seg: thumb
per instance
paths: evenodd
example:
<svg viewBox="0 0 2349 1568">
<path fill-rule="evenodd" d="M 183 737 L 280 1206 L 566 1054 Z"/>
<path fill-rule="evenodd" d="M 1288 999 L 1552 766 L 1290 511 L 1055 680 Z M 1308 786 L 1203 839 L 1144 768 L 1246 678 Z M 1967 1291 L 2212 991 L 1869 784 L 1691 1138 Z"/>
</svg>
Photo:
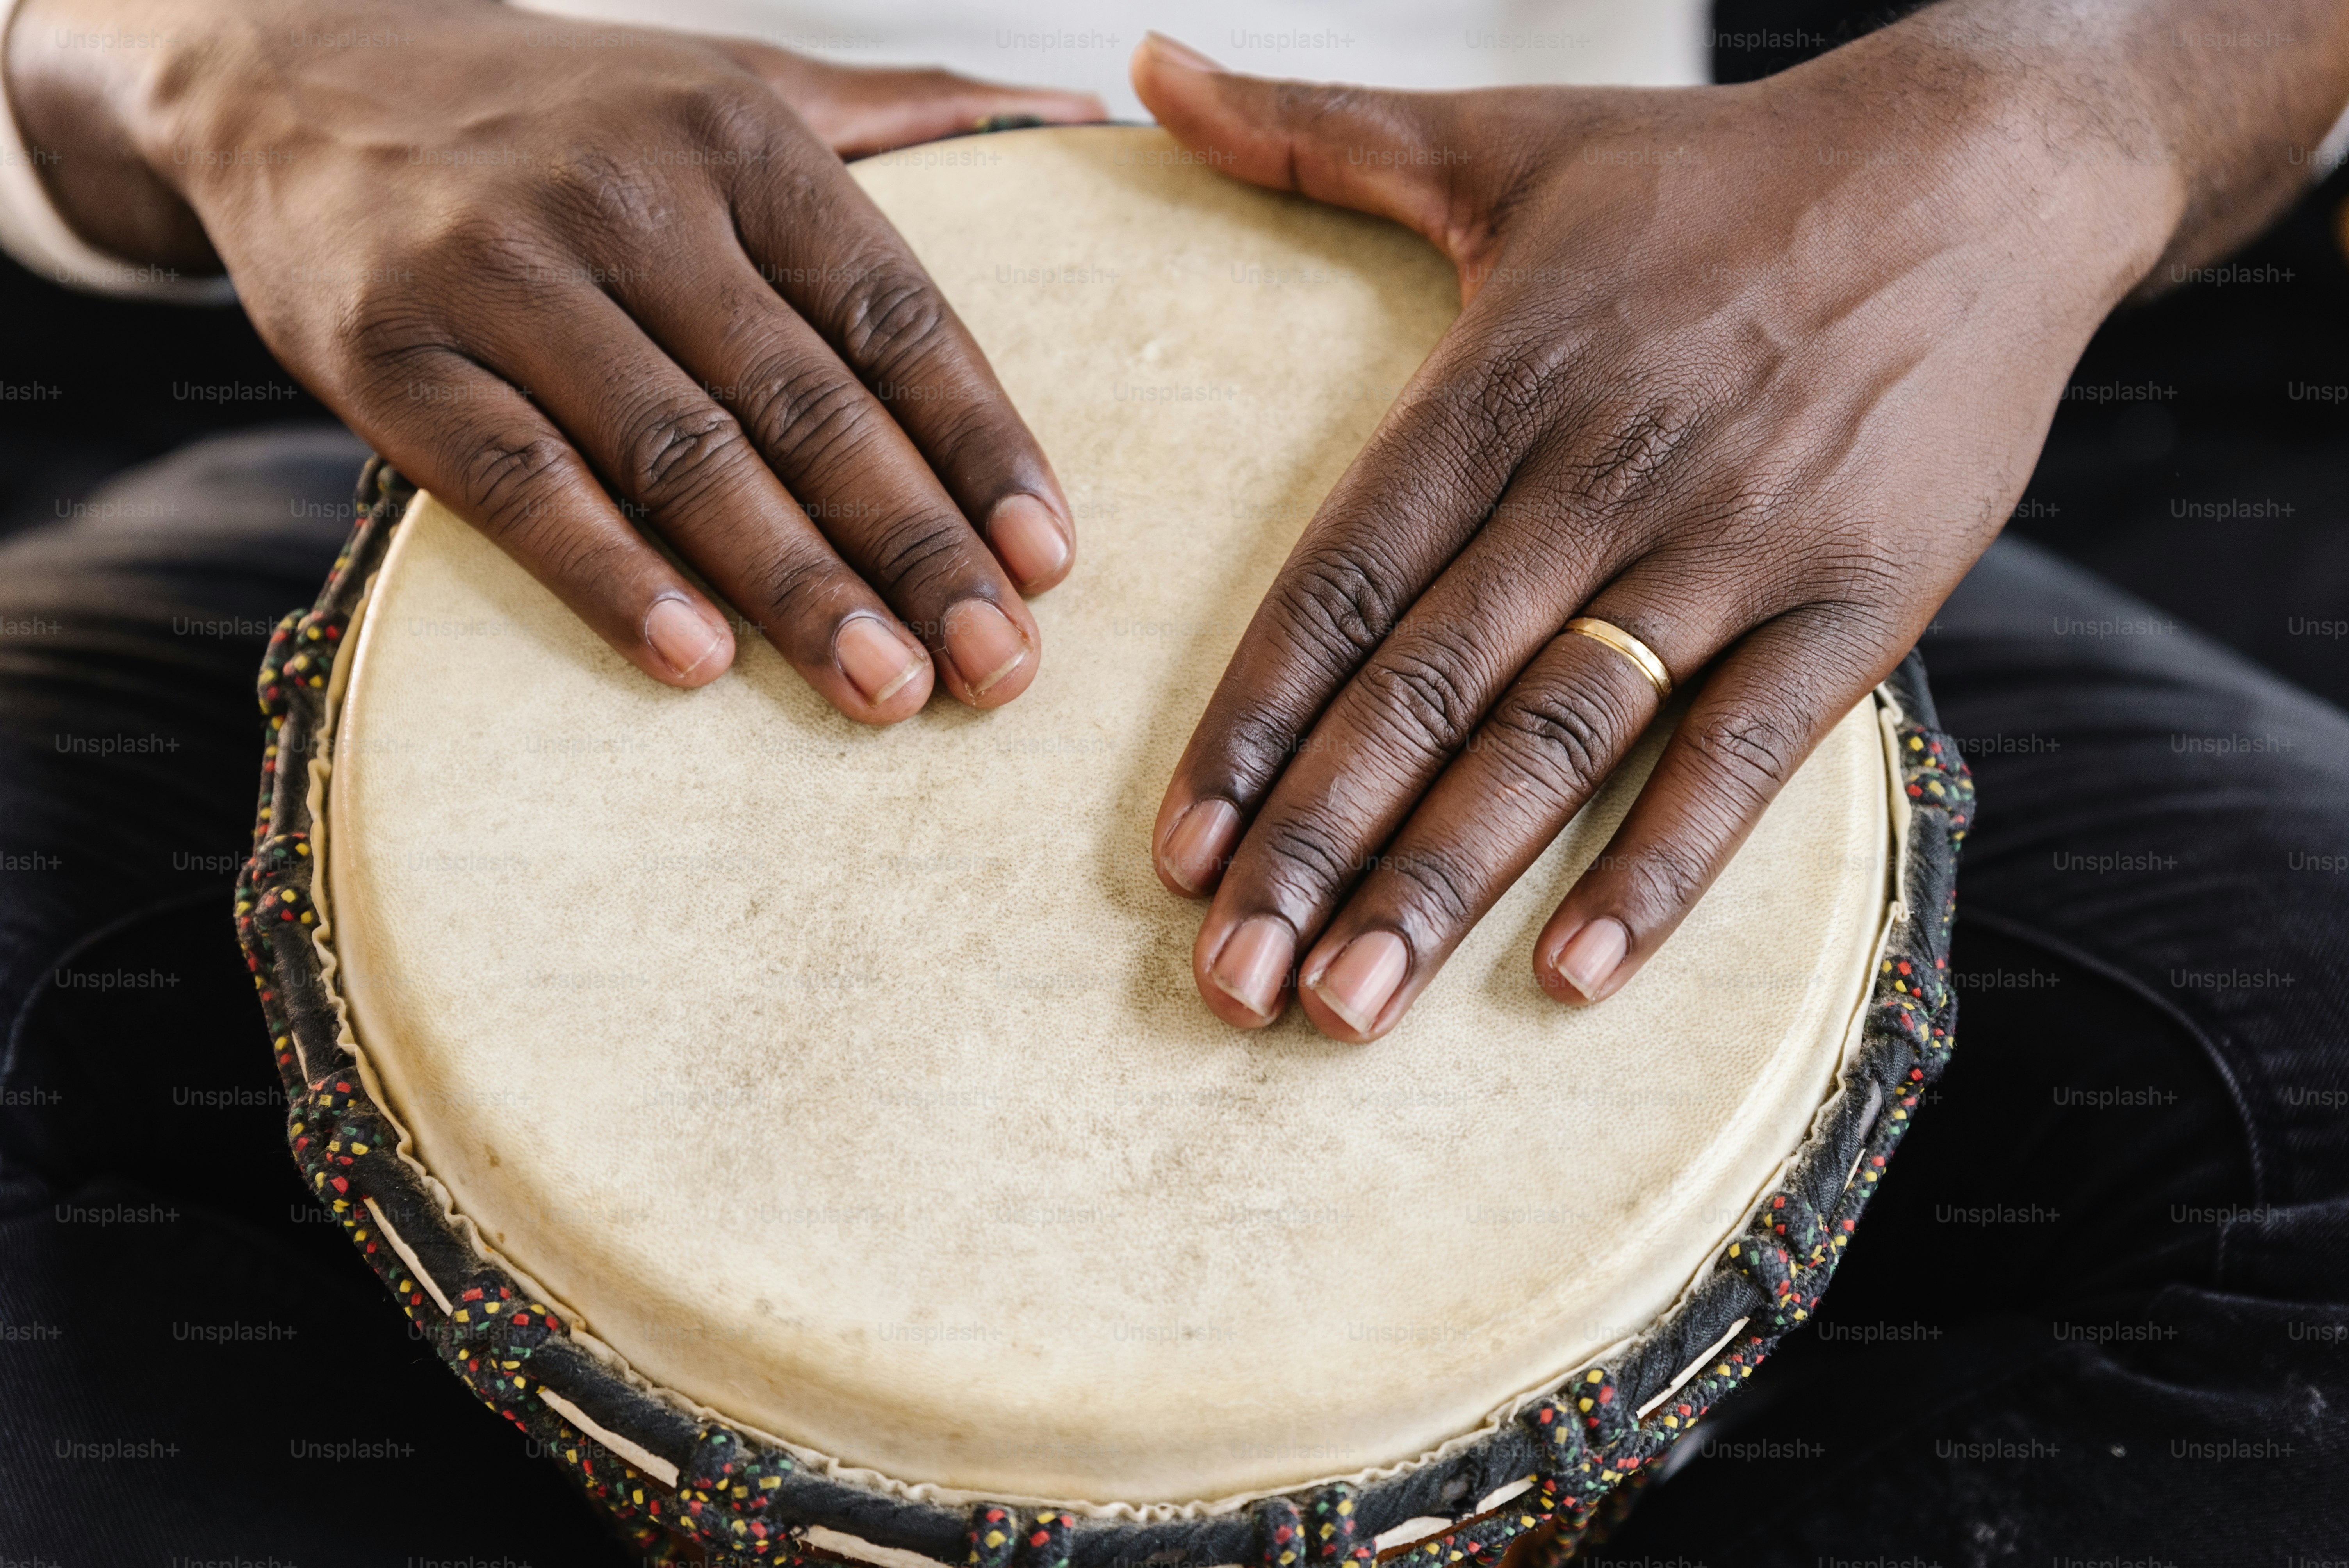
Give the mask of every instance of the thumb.
<svg viewBox="0 0 2349 1568">
<path fill-rule="evenodd" d="M 1254 77 L 1227 71 L 1191 48 L 1153 32 L 1136 48 L 1129 68 L 1136 93 L 1163 126 L 1187 148 L 1210 157 L 1211 166 L 1250 182 L 1392 219 L 1421 232 L 1456 263 L 1463 260 L 1470 222 L 1471 155 L 1440 133 L 1454 118 L 1453 96 Z"/>
<path fill-rule="evenodd" d="M 1058 124 L 1096 122 L 1107 119 L 1104 106 L 1091 93 L 998 85 L 936 69 L 850 67 L 758 45 L 724 40 L 729 51 L 780 94 L 813 132 L 843 158 L 854 158 L 987 128 L 995 122 Z"/>
</svg>

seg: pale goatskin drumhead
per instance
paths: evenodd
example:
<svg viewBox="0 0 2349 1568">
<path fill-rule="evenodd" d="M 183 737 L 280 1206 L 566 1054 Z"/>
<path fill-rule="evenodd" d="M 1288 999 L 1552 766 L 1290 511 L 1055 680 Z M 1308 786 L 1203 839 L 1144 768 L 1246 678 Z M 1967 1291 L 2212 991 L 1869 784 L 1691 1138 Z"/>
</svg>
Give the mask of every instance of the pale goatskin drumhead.
<svg viewBox="0 0 2349 1568">
<path fill-rule="evenodd" d="M 1221 1025 L 1195 997 L 1189 956 L 1202 911 L 1156 882 L 1148 833 L 1170 771 L 1245 624 L 1303 524 L 1457 311 L 1452 269 L 1402 228 L 1240 185 L 1150 129 L 1083 129 L 953 140 L 854 167 L 966 320 L 1062 476 L 1081 531 L 1077 572 L 1035 604 L 1044 663 L 1021 700 L 982 715 L 939 696 L 915 721 L 878 731 L 837 717 L 756 634 L 706 690 L 666 690 L 627 665 L 499 551 L 428 499 L 404 522 L 357 626 L 326 784 L 324 934 L 364 1073 L 479 1243 L 652 1387 L 864 1483 L 948 1501 L 986 1496 L 1164 1518 L 1324 1479 L 1390 1472 L 1474 1434 L 1657 1319 L 1740 1230 L 1834 1086 L 1891 906 L 1892 773 L 1872 702 L 1836 727 L 1676 936 L 1618 997 L 1578 1012 L 1542 995 L 1527 958 L 1537 930 L 1617 822 L 1658 750 L 1649 742 L 1466 942 L 1398 1030 L 1369 1047 L 1325 1039 L 1298 1015 L 1257 1034 Z"/>
</svg>

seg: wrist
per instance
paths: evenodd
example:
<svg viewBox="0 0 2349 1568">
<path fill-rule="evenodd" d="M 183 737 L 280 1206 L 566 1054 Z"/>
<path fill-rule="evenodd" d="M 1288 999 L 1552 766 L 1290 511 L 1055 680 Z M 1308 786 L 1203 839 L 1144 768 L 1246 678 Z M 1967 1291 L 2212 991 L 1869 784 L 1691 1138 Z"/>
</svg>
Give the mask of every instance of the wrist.
<svg viewBox="0 0 2349 1568">
<path fill-rule="evenodd" d="M 221 270 L 200 221 L 143 146 L 141 105 L 152 77 L 169 74 L 194 29 L 208 26 L 202 7 L 161 4 L 92 5 L 87 0 L 21 0 L 0 47 L 9 105 L 49 203 L 77 240 L 105 253 L 137 264 L 202 274 Z"/>
<path fill-rule="evenodd" d="M 1930 8 L 1799 68 L 1838 108 L 1856 136 L 1907 139 L 1928 181 L 1923 202 L 1938 219 L 1969 231 L 1976 255 L 2010 257 L 2016 267 L 2058 286 L 2045 297 L 2051 308 L 2079 319 L 2081 341 L 2151 273 L 2175 240 L 2189 206 L 2189 174 L 2127 48 L 2108 36 L 2108 21 L 2058 16 L 2054 6 L 1961 2 Z"/>
</svg>

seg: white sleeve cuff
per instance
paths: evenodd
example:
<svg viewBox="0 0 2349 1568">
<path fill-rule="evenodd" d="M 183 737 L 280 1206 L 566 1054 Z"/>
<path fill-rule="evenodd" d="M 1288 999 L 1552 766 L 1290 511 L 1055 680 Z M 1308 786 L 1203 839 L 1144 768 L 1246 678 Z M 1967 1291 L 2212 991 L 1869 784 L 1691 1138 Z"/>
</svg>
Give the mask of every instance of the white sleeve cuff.
<svg viewBox="0 0 2349 1568">
<path fill-rule="evenodd" d="M 2312 183 L 2326 179 L 2349 158 L 2349 108 L 2345 108 L 2310 159 Z M 0 0 L 0 4 L 13 3 L 13 0 Z"/>
<path fill-rule="evenodd" d="M 43 185 L 34 154 L 26 146 L 7 97 L 5 69 L 0 71 L 0 249 L 40 277 L 82 292 L 191 304 L 222 304 L 234 301 L 234 287 L 226 277 L 183 277 L 171 268 L 132 263 L 94 249 L 73 233 L 54 208 Z M 0 45 L 4 46 L 18 0 L 0 0 Z"/>
</svg>

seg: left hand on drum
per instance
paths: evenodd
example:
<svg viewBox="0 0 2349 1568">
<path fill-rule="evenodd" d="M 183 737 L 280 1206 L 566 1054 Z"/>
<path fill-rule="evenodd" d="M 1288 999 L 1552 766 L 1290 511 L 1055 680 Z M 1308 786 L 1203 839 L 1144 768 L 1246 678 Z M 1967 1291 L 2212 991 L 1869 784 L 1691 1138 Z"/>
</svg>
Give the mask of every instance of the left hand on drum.
<svg viewBox="0 0 2349 1568">
<path fill-rule="evenodd" d="M 1044 457 L 975 343 L 902 239 L 864 196 L 839 156 L 941 137 L 997 115 L 1088 121 L 1102 112 L 1089 95 L 995 87 L 935 71 L 854 70 L 742 40 L 562 21 L 479 0 L 344 6 L 324 0 L 28 0 L 5 42 L 10 97 L 29 137 L 50 150 L 40 174 L 69 227 L 114 256 L 194 271 L 228 270 L 254 325 L 283 363 L 379 452 L 487 535 L 646 675 L 678 687 L 704 686 L 729 666 L 735 637 L 720 610 L 647 534 L 667 543 L 848 718 L 889 725 L 918 712 L 936 685 L 978 708 L 1014 701 L 1037 676 L 1041 636 L 1022 598 L 1061 582 L 1074 558 L 1068 509 Z M 154 44 L 120 56 L 71 46 L 72 38 L 121 34 Z"/>
<path fill-rule="evenodd" d="M 2182 202 L 2175 170 L 2075 160 L 2037 129 L 2054 89 L 2027 77 L 1956 80 L 1937 43 L 1894 27 L 1765 83 L 1689 90 L 1530 88 L 1413 95 L 1232 76 L 1155 38 L 1136 53 L 1135 86 L 1169 130 L 1239 178 L 1397 219 L 1433 241 L 1457 266 L 1464 309 L 1315 516 L 1256 614 L 1173 777 L 1153 834 L 1161 879 L 1178 892 L 1214 897 L 1194 948 L 1195 983 L 1210 1008 L 1234 1026 L 1262 1026 L 1284 1012 L 1290 975 L 1312 1022 L 1339 1039 L 1371 1040 L 1390 1030 L 1472 927 L 1552 841 L 1659 712 L 1660 693 L 1631 656 L 1565 625 L 1588 615 L 1631 633 L 1694 696 L 1674 738 L 1607 851 L 1566 897 L 1535 944 L 1536 978 L 1561 1002 L 1599 1002 L 1621 987 L 1692 907 L 1820 737 L 1898 663 L 2013 507 L 2078 353 L 2103 317 L 2156 263 Z"/>
</svg>

